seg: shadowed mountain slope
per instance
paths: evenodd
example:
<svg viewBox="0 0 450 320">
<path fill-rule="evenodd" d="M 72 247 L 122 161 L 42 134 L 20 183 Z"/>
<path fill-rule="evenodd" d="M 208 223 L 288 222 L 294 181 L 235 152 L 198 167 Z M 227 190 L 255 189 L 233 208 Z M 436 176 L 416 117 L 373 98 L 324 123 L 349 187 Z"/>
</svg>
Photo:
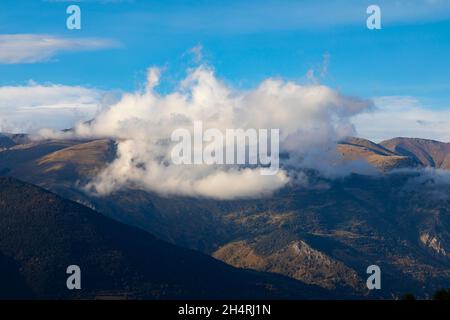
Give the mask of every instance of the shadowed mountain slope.
<svg viewBox="0 0 450 320">
<path fill-rule="evenodd" d="M 239 270 L 198 252 L 178 247 L 159 240 L 144 231 L 111 220 L 96 212 L 71 201 L 66 200 L 40 188 L 9 178 L 0 178 L 0 255 L 1 279 L 0 298 L 96 298 L 104 296 L 126 298 L 154 299 L 193 298 L 322 298 L 331 297 L 328 291 L 313 286 L 309 286 L 286 277 L 247 270 Z M 70 265 L 80 265 L 82 272 L 82 290 L 69 291 L 66 287 L 66 268 Z"/>
</svg>

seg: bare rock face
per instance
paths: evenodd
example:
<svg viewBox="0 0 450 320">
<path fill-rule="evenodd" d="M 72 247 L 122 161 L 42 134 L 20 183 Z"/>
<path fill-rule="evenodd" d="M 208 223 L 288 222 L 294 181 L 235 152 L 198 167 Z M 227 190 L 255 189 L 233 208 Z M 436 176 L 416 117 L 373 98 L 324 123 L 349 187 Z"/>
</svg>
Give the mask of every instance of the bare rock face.
<svg viewBox="0 0 450 320">
<path fill-rule="evenodd" d="M 420 240 L 423 245 L 433 251 L 437 254 L 446 257 L 450 258 L 450 253 L 445 246 L 439 236 L 428 233 L 425 232 L 420 235 Z"/>
</svg>

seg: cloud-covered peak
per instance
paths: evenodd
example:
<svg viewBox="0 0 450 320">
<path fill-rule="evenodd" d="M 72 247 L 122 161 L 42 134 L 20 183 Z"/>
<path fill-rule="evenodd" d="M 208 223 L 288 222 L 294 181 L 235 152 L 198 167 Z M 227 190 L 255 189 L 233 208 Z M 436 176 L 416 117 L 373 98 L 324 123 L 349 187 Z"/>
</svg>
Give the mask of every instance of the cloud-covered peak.
<svg viewBox="0 0 450 320">
<path fill-rule="evenodd" d="M 135 92 L 124 94 L 120 100 L 103 111 L 91 122 L 78 124 L 72 134 L 81 137 L 109 137 L 118 141 L 118 157 L 87 187 L 93 191 L 104 194 L 129 186 L 169 195 L 201 196 L 222 199 L 230 199 L 242 197 L 257 197 L 269 194 L 286 185 L 291 179 L 288 169 L 282 168 L 277 174 L 268 176 L 261 175 L 259 168 L 234 165 L 176 165 L 170 160 L 173 146 L 170 142 L 172 131 L 182 128 L 192 131 L 194 122 L 201 121 L 205 130 L 211 128 L 224 132 L 228 129 L 280 129 L 280 152 L 291 154 L 291 165 L 312 167 L 321 170 L 326 174 L 337 174 L 348 169 L 332 169 L 338 157 L 335 151 L 335 145 L 339 139 L 354 134 L 349 118 L 371 107 L 371 102 L 346 96 L 324 85 L 304 85 L 291 81 L 270 78 L 263 81 L 253 89 L 241 91 L 228 86 L 216 76 L 212 67 L 201 65 L 189 71 L 187 75 L 171 93 L 159 94 L 155 87 L 160 81 L 160 69 L 149 68 L 146 87 Z M 44 135 L 49 135 L 49 131 L 42 131 Z"/>
</svg>

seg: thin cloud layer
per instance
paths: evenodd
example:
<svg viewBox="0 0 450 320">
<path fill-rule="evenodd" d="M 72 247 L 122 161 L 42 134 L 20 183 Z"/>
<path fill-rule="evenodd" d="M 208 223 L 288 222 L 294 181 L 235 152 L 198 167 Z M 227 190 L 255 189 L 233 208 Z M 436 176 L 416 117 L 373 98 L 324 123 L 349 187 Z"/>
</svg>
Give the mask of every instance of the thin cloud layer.
<svg viewBox="0 0 450 320">
<path fill-rule="evenodd" d="M 68 38 L 39 34 L 0 34 L 0 64 L 36 63 L 41 62 L 48 61 L 61 52 L 76 51 L 97 50 L 106 48 L 117 47 L 118 43 L 114 41 L 106 39 L 90 38 Z"/>
<path fill-rule="evenodd" d="M 405 96 L 388 96 L 375 98 L 374 101 L 376 108 L 367 113 L 365 113 L 355 116 L 353 120 L 360 136 L 371 139 L 377 142 L 395 137 L 417 137 L 437 140 L 445 142 L 450 142 L 450 111 L 447 109 L 436 109 L 426 108 L 416 98 Z"/>
<path fill-rule="evenodd" d="M 0 87 L 0 132 L 21 133 L 32 133 L 44 127 L 60 130 L 70 128 L 77 122 L 82 121 L 86 121 L 94 118 L 104 105 L 112 102 L 113 97 L 108 93 L 103 92 L 99 90 L 76 86 L 69 86 L 50 84 L 44 85 L 31 82 L 27 85 L 21 86 L 6 86 Z"/>
<path fill-rule="evenodd" d="M 235 34 L 243 34 L 287 30 L 305 29 L 309 30 L 357 25 L 365 27 L 367 18 L 366 9 L 371 4 L 376 4 L 382 8 L 383 26 L 432 21 L 444 21 L 450 17 L 450 2 L 446 0 L 379 0 L 374 3 L 360 0 L 301 0 L 280 1 L 274 0 L 245 1 L 234 1 L 230 0 L 210 6 L 199 5 L 195 6 L 184 6 L 175 9 L 162 6 L 155 9 L 157 14 L 153 11 L 149 12 L 134 12 L 130 14 L 130 19 L 137 19 L 172 32 L 193 32 Z"/>
<path fill-rule="evenodd" d="M 165 195 L 179 195 L 229 199 L 268 196 L 291 181 L 289 169 L 284 168 L 275 175 L 263 176 L 258 168 L 253 168 L 230 165 L 175 165 L 171 160 L 171 152 L 173 145 L 170 141 L 171 133 L 178 128 L 192 130 L 194 121 L 203 121 L 204 129 L 217 128 L 223 132 L 227 129 L 280 129 L 280 152 L 290 154 L 290 159 L 285 162 L 287 166 L 305 166 L 320 169 L 330 175 L 342 174 L 349 169 L 334 168 L 338 158 L 335 149 L 336 142 L 343 137 L 354 134 L 353 128 L 349 121 L 350 117 L 372 106 L 370 102 L 344 96 L 332 89 L 321 85 L 302 85 L 277 79 L 267 79 L 254 89 L 242 92 L 229 87 L 216 77 L 212 68 L 203 65 L 191 71 L 173 92 L 162 95 L 154 91 L 160 80 L 160 69 L 149 68 L 146 87 L 141 91 L 125 94 L 120 101 L 101 113 L 91 123 L 79 123 L 72 133 L 79 137 L 109 137 L 118 141 L 117 158 L 86 187 L 90 190 L 104 195 L 125 187 L 141 188 Z M 61 133 L 42 131 L 44 136 L 55 135 L 60 137 Z"/>
</svg>

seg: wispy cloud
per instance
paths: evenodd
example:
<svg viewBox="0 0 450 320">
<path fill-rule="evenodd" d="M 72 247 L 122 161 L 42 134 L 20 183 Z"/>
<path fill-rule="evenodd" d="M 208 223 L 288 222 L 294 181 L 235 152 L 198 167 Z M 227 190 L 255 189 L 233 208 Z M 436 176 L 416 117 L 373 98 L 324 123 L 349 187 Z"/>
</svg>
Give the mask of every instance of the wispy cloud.
<svg viewBox="0 0 450 320">
<path fill-rule="evenodd" d="M 0 64 L 38 63 L 39 62 L 48 61 L 61 52 L 77 51 L 96 50 L 114 47 L 118 47 L 120 44 L 113 40 L 97 38 L 67 38 L 49 35 L 39 34 L 0 34 Z"/>
<path fill-rule="evenodd" d="M 92 119 L 101 110 L 103 105 L 111 103 L 114 98 L 110 93 L 95 89 L 78 86 L 70 86 L 51 84 L 44 85 L 31 82 L 29 84 L 21 86 L 6 86 L 0 87 L 0 132 L 32 132 L 45 126 L 56 129 L 65 129 L 70 128 L 76 121 L 84 121 Z"/>
<path fill-rule="evenodd" d="M 424 138 L 450 142 L 450 109 L 437 109 L 428 108 L 421 103 L 418 99 L 408 96 L 385 96 L 374 98 L 376 108 L 370 112 L 355 116 L 353 120 L 358 134 L 362 137 L 368 138 L 375 141 L 379 141 L 400 136 Z"/>
</svg>

